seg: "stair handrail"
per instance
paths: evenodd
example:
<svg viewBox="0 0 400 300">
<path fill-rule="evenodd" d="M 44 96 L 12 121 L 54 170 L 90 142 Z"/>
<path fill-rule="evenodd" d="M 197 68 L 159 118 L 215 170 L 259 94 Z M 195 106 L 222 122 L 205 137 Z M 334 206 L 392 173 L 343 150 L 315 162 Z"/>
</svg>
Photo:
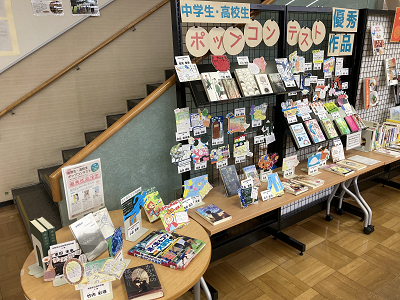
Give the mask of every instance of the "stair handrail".
<svg viewBox="0 0 400 300">
<path fill-rule="evenodd" d="M 4 109 L 0 113 L 0 118 L 42 90 L 64 75 L 68 72 L 76 67 L 84 61 L 99 51 L 119 37 L 123 34 L 148 17 L 166 4 L 170 2 L 170 0 L 164 0 L 158 4 L 131 23 L 129 24 L 112 36 L 84 55 L 80 58 L 40 85 L 20 98 L 16 101 Z"/>
<path fill-rule="evenodd" d="M 141 101 L 116 122 L 108 128 L 76 154 L 49 176 L 50 185 L 54 202 L 60 202 L 62 199 L 62 194 L 60 180 L 62 176 L 61 168 L 71 165 L 79 163 L 123 127 L 159 97 L 175 84 L 176 75 L 173 75 L 156 89 L 149 95 Z M 207 54 L 202 57 L 192 59 L 192 62 L 198 64 L 210 54 Z M 276 0 L 265 0 L 260 4 L 271 4 Z M 257 11 L 251 11 L 251 17 L 253 18 L 260 13 Z"/>
</svg>

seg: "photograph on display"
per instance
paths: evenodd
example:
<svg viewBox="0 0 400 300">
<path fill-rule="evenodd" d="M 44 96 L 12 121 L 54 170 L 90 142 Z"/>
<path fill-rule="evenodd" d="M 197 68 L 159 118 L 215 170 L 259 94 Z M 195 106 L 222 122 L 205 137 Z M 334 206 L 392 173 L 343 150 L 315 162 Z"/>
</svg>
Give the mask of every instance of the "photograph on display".
<svg viewBox="0 0 400 300">
<path fill-rule="evenodd" d="M 70 0 L 72 13 L 73 16 L 100 16 L 99 8 L 97 0 Z"/>
</svg>

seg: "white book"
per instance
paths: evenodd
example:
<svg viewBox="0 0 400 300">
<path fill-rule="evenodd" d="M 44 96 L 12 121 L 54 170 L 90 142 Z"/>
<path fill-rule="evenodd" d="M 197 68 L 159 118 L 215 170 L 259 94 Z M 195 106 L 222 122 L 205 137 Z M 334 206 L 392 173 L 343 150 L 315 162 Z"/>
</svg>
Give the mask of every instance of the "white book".
<svg viewBox="0 0 400 300">
<path fill-rule="evenodd" d="M 367 165 L 373 165 L 380 162 L 381 161 L 365 157 L 358 155 L 353 156 L 346 159 L 354 161 Z"/>
<path fill-rule="evenodd" d="M 225 91 L 224 87 L 220 78 L 218 72 L 212 72 L 208 73 L 203 73 L 201 74 L 203 85 L 205 89 L 210 102 L 218 101 L 223 100 L 227 100 L 228 98 Z"/>
<path fill-rule="evenodd" d="M 267 75 L 265 74 L 256 74 L 255 77 L 260 90 L 261 94 L 269 94 L 273 93 L 273 90 L 270 83 Z"/>
</svg>

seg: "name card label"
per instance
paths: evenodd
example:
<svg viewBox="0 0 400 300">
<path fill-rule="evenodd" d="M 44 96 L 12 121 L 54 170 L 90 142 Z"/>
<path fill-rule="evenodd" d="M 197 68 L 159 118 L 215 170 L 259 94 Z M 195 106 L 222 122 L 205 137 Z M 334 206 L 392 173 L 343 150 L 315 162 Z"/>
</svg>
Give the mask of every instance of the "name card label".
<svg viewBox="0 0 400 300">
<path fill-rule="evenodd" d="M 176 132 L 176 141 L 180 141 L 187 140 L 190 138 L 190 132 L 188 131 L 186 132 Z"/>
<path fill-rule="evenodd" d="M 228 159 L 224 159 L 224 160 L 217 162 L 216 165 L 217 169 L 219 169 L 228 165 Z"/>
</svg>

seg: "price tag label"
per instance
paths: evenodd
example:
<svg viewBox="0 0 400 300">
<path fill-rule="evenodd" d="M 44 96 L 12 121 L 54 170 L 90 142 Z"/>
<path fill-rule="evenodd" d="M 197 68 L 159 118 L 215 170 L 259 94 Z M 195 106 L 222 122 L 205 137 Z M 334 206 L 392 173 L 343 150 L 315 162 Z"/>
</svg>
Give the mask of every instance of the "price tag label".
<svg viewBox="0 0 400 300">
<path fill-rule="evenodd" d="M 339 146 L 343 144 L 342 143 L 340 139 L 334 139 L 333 141 L 335 146 Z"/>
<path fill-rule="evenodd" d="M 303 120 L 304 121 L 311 120 L 311 117 L 309 113 L 305 114 L 302 114 L 301 116 Z"/>
<path fill-rule="evenodd" d="M 267 201 L 271 199 L 273 197 L 272 193 L 268 188 L 267 190 L 261 191 L 261 197 L 263 201 Z"/>
<path fill-rule="evenodd" d="M 317 84 L 318 80 L 318 76 L 310 76 L 310 83 L 314 83 Z"/>
<path fill-rule="evenodd" d="M 237 61 L 239 65 L 248 65 L 249 63 L 249 61 L 248 56 L 237 56 Z"/>
<path fill-rule="evenodd" d="M 190 171 L 191 170 L 191 166 L 190 159 L 189 160 L 183 161 L 179 163 L 178 164 L 178 174 L 179 174 Z"/>
<path fill-rule="evenodd" d="M 234 112 L 235 116 L 244 116 L 245 114 L 245 107 L 241 108 L 234 109 L 236 110 Z"/>
<path fill-rule="evenodd" d="M 268 180 L 268 175 L 269 173 L 265 171 L 261 174 L 261 181 L 263 182 L 267 182 Z"/>
<path fill-rule="evenodd" d="M 349 68 L 343 68 L 341 71 L 341 75 L 349 75 Z"/>
<path fill-rule="evenodd" d="M 262 120 L 252 120 L 252 127 L 258 127 L 262 125 Z"/>
<path fill-rule="evenodd" d="M 246 156 L 238 156 L 240 157 L 235 157 L 235 164 L 242 163 L 246 161 Z"/>
<path fill-rule="evenodd" d="M 332 72 L 324 72 L 324 78 L 327 79 L 332 78 Z"/>
<path fill-rule="evenodd" d="M 315 175 L 313 174 L 318 173 L 318 168 L 319 167 L 316 166 L 308 168 L 308 175 Z"/>
<path fill-rule="evenodd" d="M 273 132 L 272 134 L 265 136 L 265 141 L 267 145 L 275 141 L 275 135 Z"/>
<path fill-rule="evenodd" d="M 317 86 L 325 86 L 325 79 L 318 79 L 317 82 Z"/>
<path fill-rule="evenodd" d="M 258 198 L 258 187 L 254 187 L 252 188 L 251 197 L 252 199 L 257 200 Z"/>
<path fill-rule="evenodd" d="M 191 64 L 191 61 L 189 56 L 188 55 L 186 56 L 175 56 L 175 58 L 177 65 L 180 65 Z"/>
<path fill-rule="evenodd" d="M 348 89 L 348 82 L 342 82 L 342 90 Z"/>
<path fill-rule="evenodd" d="M 180 141 L 187 140 L 190 138 L 190 132 L 188 131 L 186 132 L 176 132 L 176 141 Z"/>
<path fill-rule="evenodd" d="M 263 135 L 258 135 L 260 136 L 255 136 L 254 139 L 254 144 L 259 144 L 264 142 L 265 140 L 265 136 Z"/>
<path fill-rule="evenodd" d="M 241 183 L 241 188 L 245 189 L 246 188 L 253 186 L 253 179 L 251 178 L 250 178 L 243 180 Z"/>
<path fill-rule="evenodd" d="M 325 112 L 318 112 L 317 114 L 320 119 L 326 119 L 327 117 Z"/>
<path fill-rule="evenodd" d="M 318 165 L 319 168 L 322 167 L 326 166 L 326 160 L 321 160 L 319 166 Z"/>
<path fill-rule="evenodd" d="M 181 211 L 179 212 L 175 212 L 175 215 L 176 221 L 178 224 L 183 223 L 189 222 L 189 219 L 187 211 Z"/>
<path fill-rule="evenodd" d="M 290 124 L 298 122 L 297 121 L 297 116 L 295 115 L 291 115 L 293 116 L 288 116 L 287 119 L 288 123 Z"/>
<path fill-rule="evenodd" d="M 50 246 L 50 253 L 55 257 L 63 256 L 67 254 L 73 253 L 78 249 L 75 241 L 68 241 L 70 242 L 66 242 Z"/>
<path fill-rule="evenodd" d="M 140 227 L 139 221 L 136 222 L 128 228 L 128 237 L 130 237 L 138 231 L 139 231 Z"/>
<path fill-rule="evenodd" d="M 194 164 L 195 166 L 195 170 L 198 170 L 207 168 L 207 161 L 203 161 L 203 162 L 196 163 Z"/>
<path fill-rule="evenodd" d="M 219 169 L 228 165 L 228 159 L 224 159 L 224 160 L 217 162 L 216 165 L 217 169 Z"/>
<path fill-rule="evenodd" d="M 230 71 L 226 71 L 220 72 L 222 71 L 218 71 L 219 78 L 222 79 L 231 79 L 232 77 Z"/>
<path fill-rule="evenodd" d="M 193 203 L 192 197 L 191 197 L 181 200 L 182 206 L 183 204 L 184 209 L 191 209 L 194 205 L 194 201 Z"/>
<path fill-rule="evenodd" d="M 212 144 L 213 146 L 223 144 L 224 142 L 224 138 L 222 137 L 217 139 L 212 139 Z"/>
<path fill-rule="evenodd" d="M 322 66 L 322 63 L 314 63 L 314 70 L 321 70 Z"/>
<path fill-rule="evenodd" d="M 333 112 L 331 115 L 333 119 L 341 118 L 340 117 L 340 116 L 339 112 Z"/>
<path fill-rule="evenodd" d="M 206 127 L 202 126 L 203 127 L 197 127 L 193 129 L 193 133 L 195 137 L 196 136 L 206 133 Z"/>
<path fill-rule="evenodd" d="M 304 65 L 304 69 L 305 71 L 312 70 L 312 63 L 305 63 Z"/>
<path fill-rule="evenodd" d="M 286 178 L 293 175 L 294 173 L 294 168 L 292 168 L 284 171 L 284 176 L 282 177 Z"/>
<path fill-rule="evenodd" d="M 202 200 L 202 197 L 199 195 L 195 195 L 197 196 L 192 197 L 192 200 L 194 204 L 195 205 L 199 204 Z"/>
<path fill-rule="evenodd" d="M 97 284 L 93 285 L 87 285 L 83 287 L 82 291 L 83 295 L 83 299 L 86 300 L 92 299 L 98 297 L 103 296 L 110 293 L 110 282 L 106 282 L 106 283 Z"/>
</svg>

